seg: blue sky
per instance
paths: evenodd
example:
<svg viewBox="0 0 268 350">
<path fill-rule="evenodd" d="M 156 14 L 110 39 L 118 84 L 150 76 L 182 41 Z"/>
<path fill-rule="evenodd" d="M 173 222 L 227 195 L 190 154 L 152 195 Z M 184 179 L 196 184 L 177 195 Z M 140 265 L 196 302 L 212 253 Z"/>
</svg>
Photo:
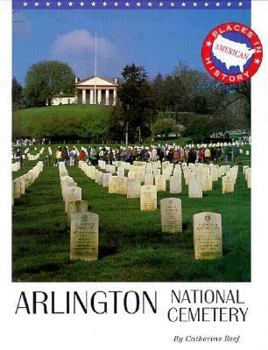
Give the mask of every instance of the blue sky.
<svg viewBox="0 0 268 350">
<path fill-rule="evenodd" d="M 195 69 L 204 70 L 200 54 L 202 42 L 212 28 L 222 23 L 231 21 L 240 22 L 250 26 L 250 10 L 180 10 L 176 11 L 166 10 L 136 10 L 42 10 L 37 11 L 31 10 L 26 10 L 14 13 L 13 36 L 13 74 L 23 85 L 27 70 L 33 64 L 42 60 L 57 59 L 69 64 L 77 76 L 84 78 L 94 74 L 94 35 L 95 31 L 98 38 L 98 65 L 97 74 L 108 78 L 119 77 L 123 67 L 127 64 L 134 63 L 138 65 L 143 65 L 151 78 L 158 73 L 165 74 L 173 71 L 178 62 L 183 62 Z"/>
</svg>

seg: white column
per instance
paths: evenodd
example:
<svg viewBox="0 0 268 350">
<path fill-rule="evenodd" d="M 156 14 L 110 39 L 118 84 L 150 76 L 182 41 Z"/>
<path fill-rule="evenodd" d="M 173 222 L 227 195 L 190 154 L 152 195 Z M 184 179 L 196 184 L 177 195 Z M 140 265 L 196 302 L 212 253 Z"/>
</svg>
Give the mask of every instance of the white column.
<svg viewBox="0 0 268 350">
<path fill-rule="evenodd" d="M 82 91 L 82 104 L 86 104 L 86 91 L 84 88 Z"/>
<path fill-rule="evenodd" d="M 105 100 L 105 104 L 108 105 L 109 105 L 109 89 L 106 89 Z"/>
<path fill-rule="evenodd" d="M 113 105 L 116 105 L 117 91 L 115 88 L 113 91 Z"/>
<path fill-rule="evenodd" d="M 101 102 L 101 91 L 102 91 L 100 88 L 98 91 L 97 89 L 98 96 L 97 94 L 98 98 L 97 100 L 99 105 Z"/>
<path fill-rule="evenodd" d="M 94 104 L 94 90 L 92 89 L 90 89 L 90 104 Z"/>
</svg>

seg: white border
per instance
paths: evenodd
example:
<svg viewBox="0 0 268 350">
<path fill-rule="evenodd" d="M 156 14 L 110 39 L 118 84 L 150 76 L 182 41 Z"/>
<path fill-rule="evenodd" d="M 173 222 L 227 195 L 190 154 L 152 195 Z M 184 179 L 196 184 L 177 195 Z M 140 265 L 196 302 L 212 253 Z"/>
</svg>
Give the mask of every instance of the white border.
<svg viewBox="0 0 268 350">
<path fill-rule="evenodd" d="M 253 283 L 233 284 L 223 283 L 211 284 L 189 283 L 140 283 L 136 284 L 126 283 L 93 284 L 87 283 L 28 284 L 11 283 L 11 272 L 10 191 L 10 181 L 11 97 L 11 0 L 0 0 L 0 45 L 1 51 L 0 78 L 0 95 L 1 117 L 0 137 L 1 145 L 1 219 L 5 223 L 1 225 L 0 252 L 0 309 L 2 328 L 0 343 L 4 349 L 18 348 L 27 350 L 68 349 L 88 349 L 93 347 L 115 349 L 159 348 L 166 349 L 179 347 L 185 349 L 212 349 L 216 348 L 268 350 L 266 313 L 268 309 L 267 295 L 265 285 L 267 278 L 266 258 L 267 252 L 267 227 L 266 223 L 267 211 L 265 204 L 268 197 L 267 188 L 267 161 L 266 157 L 268 136 L 268 105 L 267 101 L 268 87 L 268 27 L 267 23 L 268 13 L 268 1 L 253 1 L 252 26 L 261 39 L 264 46 L 264 58 L 260 70 L 252 80 L 252 116 L 253 138 L 253 161 L 252 244 L 253 259 L 252 268 Z M 73 315 L 67 316 L 55 315 L 15 316 L 14 312 L 20 291 L 25 290 L 55 290 L 60 295 L 67 290 L 132 290 L 158 291 L 160 309 L 158 315 L 135 316 L 117 315 L 104 316 L 86 315 Z M 191 323 L 182 324 L 176 323 L 172 324 L 167 321 L 166 314 L 169 304 L 169 291 L 177 288 L 239 288 L 242 296 L 250 310 L 248 321 L 244 324 L 212 323 L 203 324 Z M 236 345 L 217 344 L 172 344 L 172 336 L 185 334 L 216 335 L 242 335 L 242 341 Z"/>
</svg>

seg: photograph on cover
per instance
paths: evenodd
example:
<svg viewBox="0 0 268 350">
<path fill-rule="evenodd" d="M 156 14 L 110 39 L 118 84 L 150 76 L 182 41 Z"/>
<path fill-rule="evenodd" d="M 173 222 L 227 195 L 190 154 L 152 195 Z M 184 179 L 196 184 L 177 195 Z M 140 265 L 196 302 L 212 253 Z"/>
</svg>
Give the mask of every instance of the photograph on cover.
<svg viewBox="0 0 268 350">
<path fill-rule="evenodd" d="M 257 42 L 257 35 L 251 29 L 251 11 L 249 1 L 160 2 L 46 1 L 17 1 L 13 2 L 12 146 L 12 282 L 251 282 L 250 209 L 251 169 L 251 137 L 250 78 L 257 70 L 261 62 L 261 46 Z"/>
</svg>

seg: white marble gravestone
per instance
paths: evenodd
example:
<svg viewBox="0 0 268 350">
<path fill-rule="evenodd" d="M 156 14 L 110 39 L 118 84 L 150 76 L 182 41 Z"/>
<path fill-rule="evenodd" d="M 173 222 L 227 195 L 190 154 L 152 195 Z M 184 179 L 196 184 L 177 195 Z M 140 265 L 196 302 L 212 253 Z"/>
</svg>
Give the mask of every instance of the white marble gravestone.
<svg viewBox="0 0 268 350">
<path fill-rule="evenodd" d="M 157 193 L 156 186 L 150 185 L 143 185 L 142 187 L 141 185 L 140 202 L 140 207 L 141 211 L 152 211 L 157 210 Z"/>
<path fill-rule="evenodd" d="M 189 181 L 188 194 L 190 199 L 191 198 L 202 198 L 203 194 L 202 190 L 202 186 L 201 179 L 199 178 L 191 178 Z"/>
<path fill-rule="evenodd" d="M 158 192 L 162 191 L 166 191 L 166 179 L 164 175 L 156 175 L 155 178 L 155 185 Z"/>
<path fill-rule="evenodd" d="M 221 214 L 209 212 L 202 212 L 204 213 L 195 214 L 193 217 L 194 239 L 194 243 L 195 259 L 213 259 L 218 258 L 222 256 L 222 221 Z"/>
<path fill-rule="evenodd" d="M 109 180 L 108 188 L 108 192 L 111 193 L 118 193 L 118 179 L 120 179 L 116 176 L 111 176 Z"/>
<path fill-rule="evenodd" d="M 208 191 L 212 191 L 213 187 L 213 185 L 212 176 L 210 175 L 203 175 L 202 178 L 202 191 L 206 192 Z"/>
<path fill-rule="evenodd" d="M 118 184 L 117 193 L 120 194 L 127 194 L 127 184 L 128 178 L 123 176 L 122 177 L 118 177 Z"/>
<path fill-rule="evenodd" d="M 127 184 L 127 198 L 140 198 L 141 184 L 139 180 L 133 179 L 128 179 Z"/>
<path fill-rule="evenodd" d="M 77 260 L 90 261 L 98 259 L 98 246 L 99 224 L 99 217 L 97 214 L 86 212 L 79 213 L 75 213 L 71 215 L 71 226 L 70 249 L 70 260 Z"/>
<path fill-rule="evenodd" d="M 109 180 L 112 175 L 109 173 L 103 173 L 102 186 L 104 187 L 108 187 L 109 185 Z"/>
<path fill-rule="evenodd" d="M 144 184 L 147 185 L 154 185 L 154 176 L 151 174 L 145 174 L 144 180 Z"/>
<path fill-rule="evenodd" d="M 80 201 L 76 201 L 68 202 L 67 213 L 67 219 L 68 225 L 70 225 L 71 219 L 71 215 L 75 213 L 87 212 L 88 210 L 88 201 L 82 200 L 78 200 Z"/>
<path fill-rule="evenodd" d="M 181 200 L 176 198 L 165 198 L 160 201 L 161 217 L 161 222 L 162 232 L 169 233 L 173 233 L 182 232 L 182 217 Z"/>
<path fill-rule="evenodd" d="M 170 177 L 170 193 L 172 194 L 181 193 L 182 191 L 181 174 L 177 174 Z"/>
<path fill-rule="evenodd" d="M 64 197 L 65 205 L 65 211 L 67 214 L 68 203 L 74 201 L 80 201 L 82 198 L 82 189 L 80 187 L 74 186 L 72 187 L 68 187 L 65 193 L 65 199 Z"/>
<path fill-rule="evenodd" d="M 225 193 L 230 193 L 234 192 L 234 183 L 233 179 L 228 176 L 223 176 L 222 179 L 222 191 L 223 195 Z"/>
</svg>

